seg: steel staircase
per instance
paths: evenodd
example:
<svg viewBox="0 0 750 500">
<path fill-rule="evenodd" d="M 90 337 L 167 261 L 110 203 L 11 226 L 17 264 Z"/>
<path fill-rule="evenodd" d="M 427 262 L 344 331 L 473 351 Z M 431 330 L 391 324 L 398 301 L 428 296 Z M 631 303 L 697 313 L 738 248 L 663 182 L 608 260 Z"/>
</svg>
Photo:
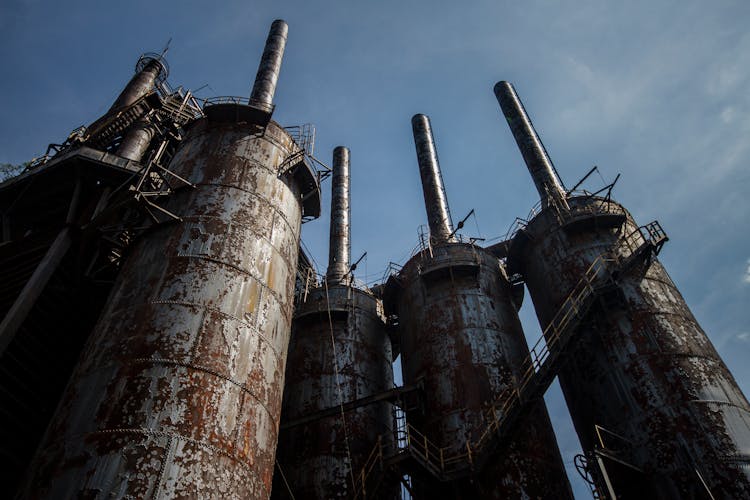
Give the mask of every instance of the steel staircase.
<svg viewBox="0 0 750 500">
<path fill-rule="evenodd" d="M 162 100 L 162 104 L 159 113 L 175 123 L 182 126 L 204 115 L 199 105 L 190 91 L 185 92 L 179 91 L 168 94 Z"/>
<path fill-rule="evenodd" d="M 397 433 L 396 440 L 401 446 L 384 446 L 383 439 L 379 439 L 359 474 L 355 478 L 352 498 L 372 498 L 389 470 L 408 460 L 418 464 L 422 469 L 440 481 L 448 481 L 464 477 L 481 469 L 497 448 L 511 433 L 519 419 L 530 406 L 542 397 L 562 366 L 570 344 L 579 326 L 595 303 L 618 289 L 616 278 L 624 275 L 640 263 L 648 267 L 668 238 L 658 222 L 654 221 L 637 229 L 619 240 L 616 247 L 600 255 L 595 259 L 569 294 L 545 329 L 542 337 L 530 350 L 529 355 L 522 364 L 515 384 L 506 388 L 490 406 L 485 419 L 486 425 L 477 441 L 466 441 L 466 452 L 457 453 L 436 445 L 407 422 Z"/>
</svg>

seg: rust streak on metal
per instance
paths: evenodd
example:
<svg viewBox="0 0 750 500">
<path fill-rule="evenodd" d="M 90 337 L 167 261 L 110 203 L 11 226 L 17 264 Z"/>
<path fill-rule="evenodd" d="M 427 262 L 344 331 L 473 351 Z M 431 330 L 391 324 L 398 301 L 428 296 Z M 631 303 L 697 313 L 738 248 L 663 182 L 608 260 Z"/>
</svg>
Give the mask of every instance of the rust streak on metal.
<svg viewBox="0 0 750 500">
<path fill-rule="evenodd" d="M 36 460 L 30 482 L 39 497 L 72 497 L 99 492 L 142 498 L 157 494 L 161 497 L 211 496 L 265 498 L 270 495 L 291 317 L 302 211 L 301 188 L 291 176 L 278 176 L 275 168 L 294 152 L 296 145 L 283 129 L 271 121 L 265 128 L 205 118 L 193 124 L 169 168 L 196 187 L 175 192 L 165 206 L 183 219 L 153 229 L 134 245 L 103 314 L 88 343 Z"/>
<path fill-rule="evenodd" d="M 405 265 L 397 277 L 391 279 L 387 288 L 386 303 L 398 316 L 401 335 L 403 377 L 406 384 L 422 379 L 424 386 L 424 411 L 415 409 L 407 413 L 408 422 L 435 444 L 424 447 L 427 454 L 429 446 L 437 446 L 444 456 L 468 460 L 467 443 L 478 441 L 487 427 L 486 415 L 487 405 L 515 383 L 520 365 L 528 353 L 515 307 L 511 299 L 511 287 L 504 269 L 496 258 L 487 251 L 469 244 L 454 243 L 435 246 L 416 255 Z M 509 442 L 471 479 L 458 480 L 456 488 L 484 498 L 573 498 L 546 409 L 542 401 L 533 403 L 522 424 Z M 427 497 L 437 497 L 444 493 L 444 484 L 435 479 L 413 477 L 414 491 Z"/>
<path fill-rule="evenodd" d="M 279 444 L 279 461 L 285 472 L 288 483 L 295 495 L 301 498 L 353 498 L 353 476 L 360 472 L 380 435 L 392 433 L 392 404 L 386 400 L 371 401 L 367 404 L 351 408 L 350 402 L 374 399 L 370 397 L 393 389 L 393 349 L 383 314 L 382 302 L 367 290 L 360 289 L 344 278 L 349 272 L 349 149 L 338 146 L 334 151 L 334 164 L 331 208 L 330 257 L 325 286 L 314 288 L 296 308 L 289 351 L 283 409 L 283 423 L 297 423 L 282 428 Z M 381 498 L 395 497 L 395 483 L 384 488 Z M 277 498 L 286 498 L 288 489 L 280 485 L 274 489 Z M 305 417 L 319 412 L 320 418 L 308 421 Z"/>
<path fill-rule="evenodd" d="M 687 497 L 708 487 L 716 498 L 742 498 L 750 494 L 750 454 L 750 406 L 664 268 L 655 257 L 617 276 L 617 292 L 604 297 L 578 330 L 578 339 L 558 377 L 585 452 L 600 452 L 599 463 L 607 465 L 607 479 L 618 495 L 660 498 Z M 541 211 L 511 244 L 509 265 L 523 274 L 541 324 L 547 324 L 583 272 L 600 254 L 609 253 L 624 262 L 643 241 L 632 217 L 621 205 L 604 198 L 581 196 L 569 198 L 570 217 L 562 221 L 552 208 Z M 621 438 L 616 444 L 610 437 L 609 449 L 602 450 L 594 431 L 597 427 Z"/>
</svg>

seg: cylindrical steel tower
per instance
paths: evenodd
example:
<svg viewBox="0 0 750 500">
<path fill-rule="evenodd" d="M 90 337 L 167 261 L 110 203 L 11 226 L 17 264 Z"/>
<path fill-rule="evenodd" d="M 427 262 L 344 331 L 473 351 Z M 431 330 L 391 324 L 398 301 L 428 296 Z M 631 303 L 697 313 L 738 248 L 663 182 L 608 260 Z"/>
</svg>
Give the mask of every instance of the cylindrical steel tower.
<svg viewBox="0 0 750 500">
<path fill-rule="evenodd" d="M 446 237 L 438 245 L 425 249 L 413 257 L 388 284 L 388 302 L 394 304 L 398 315 L 402 349 L 401 353 L 404 383 L 411 384 L 421 381 L 424 387 L 424 408 L 407 413 L 407 421 L 437 446 L 443 449 L 439 460 L 448 461 L 462 455 L 468 470 L 472 458 L 467 456 L 467 444 L 476 442 L 488 426 L 484 413 L 506 388 L 513 386 L 521 364 L 528 354 L 517 312 L 507 275 L 499 260 L 483 249 L 471 244 L 453 242 Z M 500 451 L 487 460 L 484 469 L 472 472 L 471 479 L 458 480 L 448 485 L 427 474 L 413 476 L 415 494 L 431 498 L 568 498 L 572 496 L 557 445 L 544 404 L 541 400 L 533 404 L 511 439 L 501 447 Z M 419 154 L 422 145 L 433 142 L 427 127 L 414 128 L 420 170 L 429 177 L 425 183 L 431 192 L 443 192 L 436 156 Z M 426 195 L 428 217 L 440 208 Z M 426 117 L 417 114 L 412 123 L 427 123 Z"/>
<path fill-rule="evenodd" d="M 513 86 L 508 82 L 503 81 L 497 83 L 495 87 L 495 94 L 502 107 L 507 122 L 522 154 L 544 206 L 555 202 L 560 206 L 566 205 L 565 191 L 552 163 L 525 110 Z"/>
<path fill-rule="evenodd" d="M 148 150 L 152 140 L 156 132 L 155 126 L 146 119 L 141 119 L 130 127 L 123 137 L 122 141 L 119 146 L 116 153 L 120 156 L 135 161 L 140 162 Z"/>
<path fill-rule="evenodd" d="M 120 497 L 143 498 L 268 498 L 270 494 L 292 311 L 301 217 L 319 215 L 319 195 L 316 177 L 306 164 L 286 165 L 299 149 L 287 132 L 274 121 L 260 127 L 243 119 L 246 105 L 225 104 L 205 107 L 206 117 L 193 123 L 170 165 L 170 170 L 195 185 L 174 191 L 166 207 L 181 219 L 151 228 L 132 248 L 101 317 L 90 338 L 27 478 L 25 496 L 37 498 Z"/>
<path fill-rule="evenodd" d="M 110 115 L 119 110 L 130 106 L 143 97 L 155 90 L 155 85 L 158 80 L 162 80 L 166 78 L 168 73 L 168 69 L 163 58 L 159 56 L 149 55 L 145 55 L 140 58 L 136 67 L 136 73 L 131 79 L 110 108 L 106 115 Z"/>
<path fill-rule="evenodd" d="M 511 242 L 509 264 L 513 270 L 522 273 L 534 303 L 541 326 L 547 326 L 568 295 L 600 257 L 607 259 L 607 269 L 616 279 L 616 292 L 601 297 L 579 325 L 559 378 L 576 430 L 590 459 L 596 459 L 603 468 L 598 473 L 603 491 L 609 490 L 621 498 L 747 498 L 750 491 L 750 406 L 660 262 L 651 253 L 639 254 L 646 242 L 634 220 L 622 206 L 603 197 L 573 196 L 567 199 L 568 211 L 550 206 L 537 215 Z M 503 81 L 494 88 L 508 123 L 529 122 L 521 106 L 508 106 L 505 94 L 513 88 Z M 542 184 L 555 185 L 549 171 Z M 536 182 L 533 163 L 528 166 Z"/>
<path fill-rule="evenodd" d="M 348 148 L 341 146 L 334 149 L 333 158 L 331 210 L 329 246 L 329 260 L 326 278 L 329 285 L 341 284 L 349 272 L 350 260 L 350 152 Z"/>
<path fill-rule="evenodd" d="M 272 105 L 274 95 L 281 67 L 282 60 L 287 38 L 288 26 L 286 22 L 282 20 L 275 20 L 272 24 L 265 46 L 250 97 L 252 104 L 256 103 L 268 106 Z"/>
<path fill-rule="evenodd" d="M 350 229 L 349 220 L 349 149 L 339 146 L 334 150 L 330 238 L 331 242 L 327 284 L 311 291 L 305 302 L 299 304 L 295 314 L 287 364 L 282 426 L 293 424 L 295 420 L 366 397 L 393 389 L 392 347 L 383 316 L 382 303 L 367 291 L 356 287 L 346 277 L 348 273 Z M 285 478 L 275 483 L 274 498 L 290 498 L 289 489 L 295 498 L 352 498 L 354 481 L 380 436 L 392 434 L 392 408 L 390 402 L 380 401 L 346 412 L 342 410 L 336 414 L 282 430 L 279 445 L 279 463 Z M 395 494 L 394 485 L 381 490 L 379 498 L 392 498 Z"/>
<path fill-rule="evenodd" d="M 152 54 L 143 54 L 136 63 L 136 72 L 107 112 L 87 127 L 83 136 L 86 145 L 102 150 L 111 149 L 116 143 L 118 137 L 123 136 L 116 152 L 119 155 L 133 161 L 141 161 L 155 133 L 148 116 L 148 112 L 162 106 L 161 100 L 156 92 L 157 83 L 163 82 L 168 75 L 168 66 L 162 55 Z"/>
<path fill-rule="evenodd" d="M 417 114 L 412 117 L 412 127 L 424 197 L 427 214 L 431 243 L 436 244 L 455 241 L 452 236 L 453 230 L 451 217 L 446 196 L 429 118 L 423 114 Z"/>
</svg>

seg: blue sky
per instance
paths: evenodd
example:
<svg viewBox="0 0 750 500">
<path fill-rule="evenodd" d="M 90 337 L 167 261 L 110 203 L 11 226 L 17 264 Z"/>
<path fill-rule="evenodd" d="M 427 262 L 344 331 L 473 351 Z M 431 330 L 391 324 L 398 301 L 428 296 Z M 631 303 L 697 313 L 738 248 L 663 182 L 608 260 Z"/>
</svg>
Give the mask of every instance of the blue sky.
<svg viewBox="0 0 750 500">
<path fill-rule="evenodd" d="M 418 111 L 431 117 L 452 214 L 457 220 L 474 208 L 478 217 L 468 222 L 465 235 L 492 238 L 504 234 L 515 217 L 525 215 L 538 198 L 491 91 L 496 80 L 513 81 L 565 183 L 570 187 L 593 165 L 599 165 L 605 181 L 623 174 L 614 193 L 643 224 L 657 218 L 671 237 L 660 257 L 746 394 L 750 389 L 750 238 L 748 234 L 750 171 L 750 42 L 748 2 L 650 1 L 542 1 L 218 2 L 57 2 L 4 0 L 0 6 L 0 55 L 4 68 L 0 86 L 4 109 L 0 117 L 0 162 L 23 162 L 43 152 L 49 142 L 61 142 L 74 127 L 91 122 L 107 109 L 131 74 L 137 57 L 144 51 L 159 51 L 170 37 L 170 82 L 201 90 L 198 95 L 248 95 L 270 21 L 284 17 L 291 28 L 276 98 L 276 120 L 285 125 L 313 122 L 317 128 L 317 156 L 329 163 L 333 147 L 346 144 L 352 151 L 353 258 L 367 251 L 359 277 L 369 282 L 380 277 L 389 261 L 403 263 L 416 243 L 418 225 L 426 223 L 409 118 Z M 571 463 L 577 444 L 561 395 L 554 387 L 546 396 L 566 462 Z M 323 218 L 305 225 L 302 237 L 319 264 L 327 262 L 328 188 L 326 183 Z M 533 342 L 541 333 L 528 304 L 521 311 L 527 336 Z M 585 487 L 575 482 L 577 496 L 587 498 Z M 604 184 L 598 176 L 589 187 Z"/>
</svg>

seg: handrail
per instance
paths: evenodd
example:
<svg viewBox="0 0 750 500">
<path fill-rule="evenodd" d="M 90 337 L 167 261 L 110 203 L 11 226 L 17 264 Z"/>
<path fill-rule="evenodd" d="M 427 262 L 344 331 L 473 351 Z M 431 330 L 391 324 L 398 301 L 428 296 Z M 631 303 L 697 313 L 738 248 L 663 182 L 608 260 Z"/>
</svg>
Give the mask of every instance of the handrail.
<svg viewBox="0 0 750 500">
<path fill-rule="evenodd" d="M 304 123 L 306 124 L 289 126 L 283 127 L 299 147 L 304 150 L 307 156 L 314 156 L 314 150 L 316 131 L 314 125 L 310 123 Z"/>
<path fill-rule="evenodd" d="M 563 303 L 556 314 L 545 329 L 543 335 L 530 351 L 529 355 L 521 365 L 522 374 L 518 383 L 512 387 L 508 386 L 491 406 L 487 414 L 491 416 L 482 433 L 476 441 L 466 441 L 466 453 L 449 453 L 450 447 L 440 447 L 428 439 L 426 435 L 418 430 L 411 423 L 406 423 L 404 429 L 395 431 L 397 442 L 405 436 L 405 446 L 397 453 L 407 453 L 416 459 L 439 476 L 473 468 L 475 458 L 481 454 L 497 433 L 512 408 L 523 403 L 522 392 L 527 388 L 542 369 L 556 346 L 565 344 L 564 332 L 570 334 L 566 329 L 578 312 L 582 310 L 581 303 L 596 292 L 593 284 L 605 269 L 605 263 L 614 261 L 603 254 L 595 259 Z M 369 466 L 367 461 L 360 474 L 361 487 L 355 489 L 355 499 L 360 491 L 365 494 L 365 484 L 374 466 Z M 375 448 L 381 448 L 380 439 Z M 499 411 L 501 418 L 497 417 Z"/>
<path fill-rule="evenodd" d="M 534 400 L 535 393 L 549 385 L 558 359 L 575 330 L 576 320 L 580 321 L 600 289 L 611 277 L 613 272 L 628 262 L 615 251 L 619 247 L 625 246 L 636 256 L 640 250 L 648 247 L 655 252 L 668 238 L 658 222 L 654 221 L 635 230 L 619 239 L 614 248 L 604 252 L 594 259 L 565 299 L 521 365 L 519 371 L 520 375 L 513 386 L 507 386 L 487 411 L 484 428 L 477 441 L 466 441 L 466 452 L 451 452 L 448 447 L 439 447 L 409 423 L 405 423 L 404 428 L 396 431 L 396 442 L 406 442 L 403 447 L 396 450 L 396 455 L 410 455 L 439 477 L 465 470 L 472 470 L 485 449 L 489 446 L 514 410 L 516 417 L 526 401 Z M 375 466 L 363 467 L 360 479 L 362 483 L 361 490 L 364 497 L 366 481 Z M 380 438 L 377 447 L 382 458 L 382 446 Z M 597 425 L 597 434 L 603 447 L 601 435 Z M 633 250 L 636 239 L 640 244 Z"/>
<path fill-rule="evenodd" d="M 200 100 L 203 102 L 203 108 L 214 105 L 225 104 L 233 104 L 249 106 L 256 108 L 269 113 L 272 113 L 275 107 L 273 104 L 243 96 L 217 96 Z"/>
<path fill-rule="evenodd" d="M 176 122 L 183 124 L 203 116 L 203 111 L 196 101 L 192 93 L 188 90 L 184 95 L 175 91 L 162 99 L 162 107 L 161 111 L 169 118 Z"/>
<path fill-rule="evenodd" d="M 379 436 L 375 446 L 366 460 L 353 486 L 353 498 L 358 498 L 361 494 L 362 498 L 366 498 L 366 487 L 367 479 L 372 471 L 378 463 L 380 461 L 382 461 L 382 441 L 380 436 Z"/>
<path fill-rule="evenodd" d="M 627 216 L 627 212 L 622 206 L 608 198 L 601 197 L 591 198 L 597 201 L 593 204 L 577 205 L 573 204 L 568 210 L 556 210 L 556 215 L 560 224 L 563 224 L 583 214 L 593 215 L 600 214 L 614 214 Z M 524 230 L 534 218 L 541 213 L 544 209 L 542 201 L 538 201 L 530 210 L 526 218 L 517 217 L 503 236 L 491 240 L 508 241 L 513 239 L 519 231 Z M 567 200 L 573 199 L 577 196 L 568 195 Z"/>
</svg>

